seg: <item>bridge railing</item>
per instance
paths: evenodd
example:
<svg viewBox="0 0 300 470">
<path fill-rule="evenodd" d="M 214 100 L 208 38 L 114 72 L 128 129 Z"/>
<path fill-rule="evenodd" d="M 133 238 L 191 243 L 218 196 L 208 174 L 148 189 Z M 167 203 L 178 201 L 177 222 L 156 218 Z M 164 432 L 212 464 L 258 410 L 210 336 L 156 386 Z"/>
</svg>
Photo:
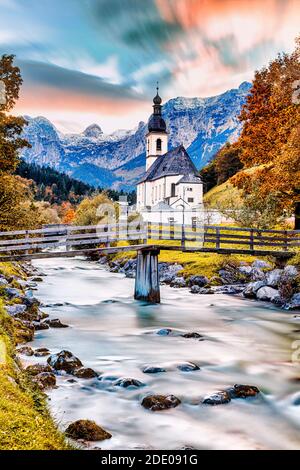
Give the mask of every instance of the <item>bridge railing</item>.
<svg viewBox="0 0 300 470">
<path fill-rule="evenodd" d="M 93 250 L 98 247 L 105 247 L 123 242 L 139 244 L 157 244 L 175 246 L 181 249 L 198 250 L 202 248 L 216 250 L 253 251 L 257 251 L 263 249 L 271 251 L 294 251 L 300 248 L 300 231 L 290 230 L 266 230 L 234 227 L 190 224 L 158 223 L 148 222 L 144 223 L 140 222 L 131 224 L 125 223 L 92 225 L 88 226 L 58 226 L 32 230 L 23 230 L 7 232 L 0 232 L 0 256 L 12 254 L 32 253 L 37 251 L 52 250 L 62 251 L 79 250 Z"/>
</svg>

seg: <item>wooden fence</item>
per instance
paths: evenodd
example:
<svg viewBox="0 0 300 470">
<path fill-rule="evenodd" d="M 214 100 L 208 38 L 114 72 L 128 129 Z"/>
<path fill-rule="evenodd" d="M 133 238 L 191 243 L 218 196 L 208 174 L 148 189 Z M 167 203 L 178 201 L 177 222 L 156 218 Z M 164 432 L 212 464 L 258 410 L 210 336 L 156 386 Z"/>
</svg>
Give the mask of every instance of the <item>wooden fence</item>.
<svg viewBox="0 0 300 470">
<path fill-rule="evenodd" d="M 287 253 L 299 250 L 300 244 L 300 231 L 284 230 L 264 230 L 245 228 L 205 225 L 205 226 L 152 223 L 140 224 L 135 222 L 130 224 L 124 223 L 113 225 L 77 226 L 65 226 L 32 230 L 24 230 L 9 232 L 0 232 L 0 258 L 21 254 L 32 254 L 40 252 L 66 252 L 82 250 L 91 251 L 98 247 L 104 248 L 123 242 L 134 243 L 135 249 L 140 245 L 151 244 L 161 241 L 164 249 L 177 247 L 182 250 L 189 249 L 211 251 L 248 252 L 261 250 Z"/>
</svg>

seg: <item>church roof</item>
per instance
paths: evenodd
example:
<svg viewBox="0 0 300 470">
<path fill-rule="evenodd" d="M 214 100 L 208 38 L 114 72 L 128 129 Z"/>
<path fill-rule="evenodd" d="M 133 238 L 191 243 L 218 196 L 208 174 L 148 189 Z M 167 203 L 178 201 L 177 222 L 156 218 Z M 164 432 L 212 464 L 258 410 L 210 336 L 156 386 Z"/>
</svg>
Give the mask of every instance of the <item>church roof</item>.
<svg viewBox="0 0 300 470">
<path fill-rule="evenodd" d="M 183 174 L 184 175 L 192 175 L 197 176 L 198 172 L 196 168 L 183 145 L 181 145 L 161 156 L 157 157 L 156 159 L 149 169 L 148 169 L 139 182 L 153 181 L 166 176 L 177 175 Z"/>
<path fill-rule="evenodd" d="M 176 183 L 177 185 L 181 183 L 202 184 L 202 180 L 200 176 L 198 175 L 193 174 L 189 173 L 190 174 L 185 175 Z"/>
</svg>

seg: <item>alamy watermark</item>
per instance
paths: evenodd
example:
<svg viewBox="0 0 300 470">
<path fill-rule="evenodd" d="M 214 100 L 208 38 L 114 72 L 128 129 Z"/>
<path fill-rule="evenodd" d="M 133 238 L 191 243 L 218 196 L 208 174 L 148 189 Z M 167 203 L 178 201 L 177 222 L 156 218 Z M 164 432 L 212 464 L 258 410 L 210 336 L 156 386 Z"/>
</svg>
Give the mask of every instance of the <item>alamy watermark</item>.
<svg viewBox="0 0 300 470">
<path fill-rule="evenodd" d="M 295 104 L 300 104 L 300 80 L 295 80 L 292 85 L 292 87 L 294 91 L 292 95 L 292 103 Z"/>
<path fill-rule="evenodd" d="M 5 105 L 6 103 L 6 88 L 5 84 L 3 80 L 0 80 L 0 105 Z"/>
</svg>

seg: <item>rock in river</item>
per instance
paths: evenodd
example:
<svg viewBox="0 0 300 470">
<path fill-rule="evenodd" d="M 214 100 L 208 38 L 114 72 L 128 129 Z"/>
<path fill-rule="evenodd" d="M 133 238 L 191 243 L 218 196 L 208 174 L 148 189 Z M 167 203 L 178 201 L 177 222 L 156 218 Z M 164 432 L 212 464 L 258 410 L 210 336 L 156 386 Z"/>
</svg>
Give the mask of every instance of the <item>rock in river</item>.
<svg viewBox="0 0 300 470">
<path fill-rule="evenodd" d="M 180 371 L 187 372 L 193 371 L 200 370 L 199 366 L 195 365 L 197 364 L 186 362 L 188 363 L 183 363 L 178 365 L 177 367 Z"/>
<path fill-rule="evenodd" d="M 253 397 L 259 394 L 260 393 L 259 389 L 255 386 L 247 385 L 235 384 L 234 386 L 226 390 L 229 394 L 232 399 L 238 398 L 242 398 Z"/>
<path fill-rule="evenodd" d="M 202 402 L 204 404 L 213 405 L 217 405 L 229 403 L 231 400 L 230 394 L 226 391 L 220 391 L 211 395 L 205 396 Z"/>
<path fill-rule="evenodd" d="M 49 349 L 45 348 L 37 348 L 34 352 L 34 356 L 37 357 L 44 357 L 49 355 L 50 353 Z"/>
<path fill-rule="evenodd" d="M 193 338 L 197 339 L 202 340 L 204 339 L 202 335 L 196 332 L 188 332 L 181 335 L 184 338 Z"/>
<path fill-rule="evenodd" d="M 37 376 L 39 374 L 46 372 L 53 372 L 52 367 L 51 369 L 50 365 L 38 364 L 33 364 L 35 365 L 30 365 L 26 368 L 26 372 L 33 376 Z"/>
<path fill-rule="evenodd" d="M 138 380 L 133 378 L 120 378 L 116 382 L 115 381 L 113 385 L 118 386 L 125 388 L 132 387 L 141 387 L 145 385 L 145 384 Z"/>
<path fill-rule="evenodd" d="M 18 348 L 17 351 L 20 355 L 21 354 L 28 356 L 33 356 L 34 352 L 32 348 L 28 346 L 25 346 Z"/>
<path fill-rule="evenodd" d="M 162 336 L 167 336 L 171 334 L 172 333 L 172 329 L 168 328 L 164 328 L 159 330 L 156 332 L 157 335 Z"/>
<path fill-rule="evenodd" d="M 78 420 L 69 425 L 65 432 L 67 436 L 71 438 L 76 440 L 81 439 L 89 441 L 100 441 L 111 438 L 112 436 L 111 434 L 98 425 L 94 421 L 86 420 Z"/>
<path fill-rule="evenodd" d="M 166 372 L 166 369 L 163 368 L 158 366 L 146 366 L 145 368 L 144 366 L 143 372 L 146 373 L 153 374 L 157 373 Z"/>
<path fill-rule="evenodd" d="M 54 368 L 56 370 L 63 370 L 69 373 L 71 373 L 76 369 L 83 367 L 83 365 L 81 361 L 69 351 L 64 350 L 56 354 L 54 354 L 50 356 L 47 360 L 48 364 Z"/>
<path fill-rule="evenodd" d="M 76 376 L 77 378 L 88 379 L 98 377 L 98 374 L 93 369 L 89 368 L 82 367 L 78 369 L 75 369 L 72 373 L 72 375 Z"/>
<path fill-rule="evenodd" d="M 56 379 L 55 375 L 51 372 L 43 372 L 36 375 L 33 380 L 38 386 L 41 390 L 43 390 L 57 386 L 56 385 Z"/>
<path fill-rule="evenodd" d="M 45 320 L 45 324 L 46 323 L 52 328 L 67 328 L 68 326 L 68 325 L 61 323 L 62 322 L 58 319 L 47 319 L 49 320 Z"/>
<path fill-rule="evenodd" d="M 152 411 L 159 411 L 177 407 L 181 402 L 176 396 L 172 395 L 151 395 L 144 397 L 141 404 L 143 407 Z"/>
</svg>

